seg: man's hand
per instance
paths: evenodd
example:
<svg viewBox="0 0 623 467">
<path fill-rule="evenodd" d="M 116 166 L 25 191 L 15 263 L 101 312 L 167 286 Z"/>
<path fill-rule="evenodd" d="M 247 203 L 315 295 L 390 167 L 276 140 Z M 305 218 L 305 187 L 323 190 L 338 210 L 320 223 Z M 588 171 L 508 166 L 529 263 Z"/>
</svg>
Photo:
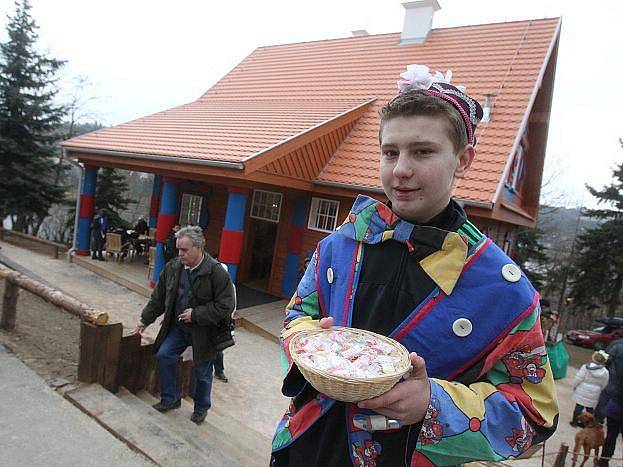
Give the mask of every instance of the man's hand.
<svg viewBox="0 0 623 467">
<path fill-rule="evenodd" d="M 357 403 L 359 407 L 373 410 L 387 417 L 398 420 L 404 425 L 412 424 L 422 421 L 428 408 L 430 399 L 430 385 L 426 371 L 424 359 L 415 353 L 410 354 L 411 363 L 413 368 L 411 373 L 405 380 L 398 383 L 390 390 L 384 394 L 375 398 Z"/>
<path fill-rule="evenodd" d="M 332 317 L 326 317 L 328 318 L 324 318 L 320 319 L 319 324 L 321 328 L 325 329 L 329 329 L 333 326 L 334 318 Z"/>
<path fill-rule="evenodd" d="M 192 308 L 187 308 L 181 313 L 180 314 L 178 319 L 183 322 L 186 323 L 191 323 L 192 315 Z"/>
<path fill-rule="evenodd" d="M 133 334 L 137 334 L 142 335 L 145 330 L 146 326 L 141 322 L 139 322 L 136 326 L 134 330 L 133 329 Z"/>
</svg>

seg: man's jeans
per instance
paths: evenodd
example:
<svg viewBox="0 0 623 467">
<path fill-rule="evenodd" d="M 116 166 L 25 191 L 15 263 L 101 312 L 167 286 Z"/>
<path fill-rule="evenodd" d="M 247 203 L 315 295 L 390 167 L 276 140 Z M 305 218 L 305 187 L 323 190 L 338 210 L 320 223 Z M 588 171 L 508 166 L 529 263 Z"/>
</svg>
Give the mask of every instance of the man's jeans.
<svg viewBox="0 0 623 467">
<path fill-rule="evenodd" d="M 181 393 L 178 362 L 180 356 L 186 348 L 192 344 L 191 336 L 174 324 L 156 354 L 160 379 L 160 386 L 161 402 L 167 405 L 172 404 L 181 398 Z M 195 402 L 194 411 L 198 413 L 206 412 L 211 406 L 211 389 L 213 378 L 213 360 L 208 360 L 194 365 L 195 387 L 195 393 L 194 398 Z"/>
<path fill-rule="evenodd" d="M 223 351 L 218 351 L 214 359 L 214 372 L 216 375 L 220 375 L 224 374 L 224 370 Z"/>
</svg>

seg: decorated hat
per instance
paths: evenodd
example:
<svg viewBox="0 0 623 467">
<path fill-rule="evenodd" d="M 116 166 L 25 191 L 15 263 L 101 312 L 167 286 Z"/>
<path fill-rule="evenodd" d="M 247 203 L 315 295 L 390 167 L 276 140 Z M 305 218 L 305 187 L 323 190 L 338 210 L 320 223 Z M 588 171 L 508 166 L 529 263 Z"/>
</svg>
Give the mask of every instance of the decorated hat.
<svg viewBox="0 0 623 467">
<path fill-rule="evenodd" d="M 481 120 L 483 116 L 483 111 L 481 105 L 474 99 L 465 94 L 465 87 L 450 84 L 452 73 L 449 69 L 444 76 L 438 71 L 431 75 L 428 66 L 413 64 L 407 66 L 407 71 L 400 74 L 401 78 L 398 82 L 399 94 L 413 90 L 420 90 L 445 100 L 453 105 L 460 113 L 465 123 L 467 135 L 469 143 L 475 147 L 476 143 L 475 130 L 477 125 Z"/>
</svg>

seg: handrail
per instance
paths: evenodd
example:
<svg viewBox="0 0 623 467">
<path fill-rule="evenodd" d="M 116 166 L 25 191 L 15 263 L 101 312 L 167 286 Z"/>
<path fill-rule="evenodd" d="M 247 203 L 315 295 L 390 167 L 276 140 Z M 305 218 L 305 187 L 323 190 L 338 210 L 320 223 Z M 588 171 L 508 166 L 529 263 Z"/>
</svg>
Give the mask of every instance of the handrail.
<svg viewBox="0 0 623 467">
<path fill-rule="evenodd" d="M 13 270 L 0 266 L 0 279 L 5 279 L 6 281 L 32 293 L 82 319 L 98 326 L 102 326 L 108 323 L 109 318 L 106 312 L 99 311 L 69 296 L 42 283 Z M 6 313 L 11 313 L 11 310 L 2 309 L 3 315 Z M 12 310 L 13 314 L 16 311 Z"/>
</svg>

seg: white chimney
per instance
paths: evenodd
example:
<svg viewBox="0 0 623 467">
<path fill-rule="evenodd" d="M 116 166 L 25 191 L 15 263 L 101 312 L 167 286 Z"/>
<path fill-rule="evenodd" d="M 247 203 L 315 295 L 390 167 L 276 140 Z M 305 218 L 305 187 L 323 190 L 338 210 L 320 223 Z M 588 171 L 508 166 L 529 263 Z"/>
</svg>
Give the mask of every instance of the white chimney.
<svg viewBox="0 0 623 467">
<path fill-rule="evenodd" d="M 406 11 L 403 29 L 400 39 L 400 44 L 420 44 L 425 42 L 432 28 L 432 21 L 434 13 L 441 8 L 436 0 L 421 0 L 402 3 Z"/>
</svg>

